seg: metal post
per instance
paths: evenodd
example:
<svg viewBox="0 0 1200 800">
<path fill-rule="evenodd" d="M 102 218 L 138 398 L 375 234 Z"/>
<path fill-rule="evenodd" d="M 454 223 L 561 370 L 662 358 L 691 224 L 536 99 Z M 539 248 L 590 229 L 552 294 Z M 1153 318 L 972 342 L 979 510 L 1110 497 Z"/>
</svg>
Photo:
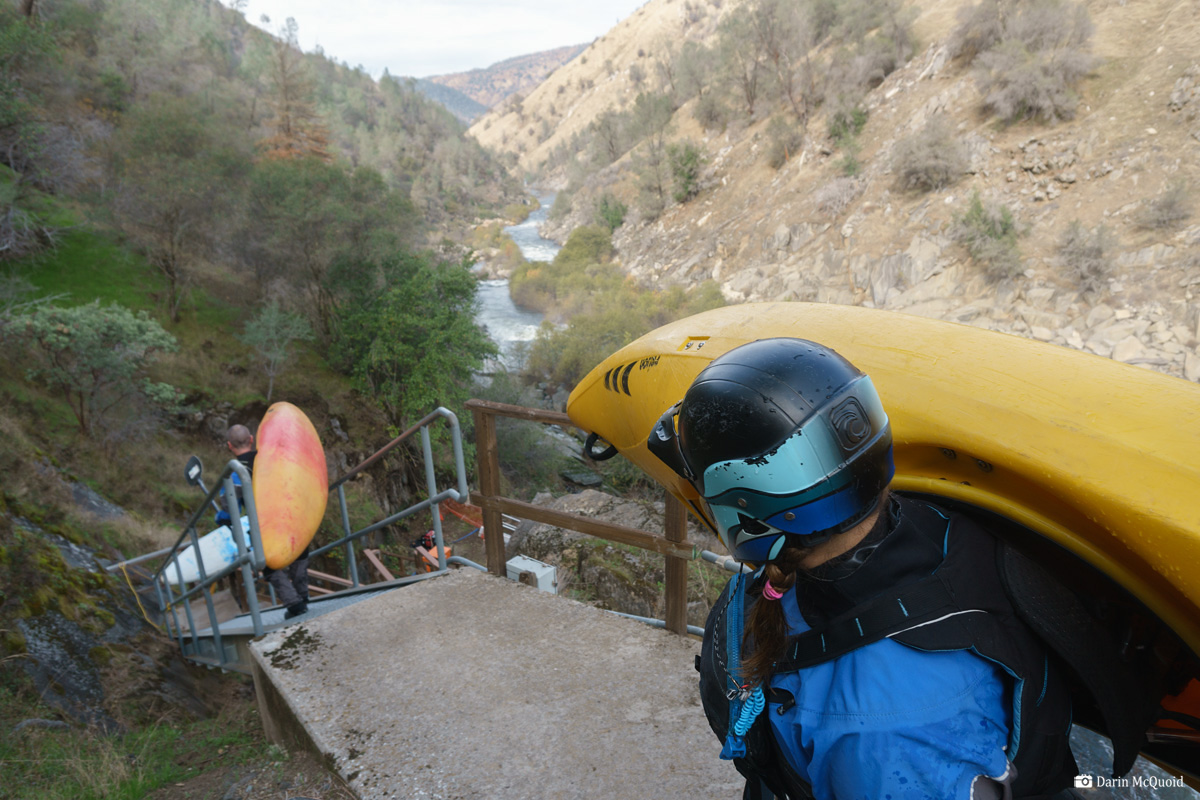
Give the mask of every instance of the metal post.
<svg viewBox="0 0 1200 800">
<path fill-rule="evenodd" d="M 687 634 L 687 595 L 688 561 L 668 554 L 665 558 L 665 621 L 667 630 L 679 634 Z M 683 504 L 671 493 L 667 491 L 665 510 L 665 537 L 670 542 L 687 542 L 687 511 Z"/>
<path fill-rule="evenodd" d="M 188 622 L 193 642 L 194 651 L 193 655 L 199 656 L 199 651 L 198 638 L 193 616 L 190 607 L 190 603 L 183 599 L 185 615 Z M 182 570 L 177 556 L 174 562 L 180 589 L 181 596 L 186 593 L 186 584 L 183 578 Z M 194 525 L 187 530 L 192 541 L 192 545 L 197 555 L 197 559 L 199 562 L 198 541 Z M 182 635 L 181 637 L 181 650 L 182 648 Z"/>
<path fill-rule="evenodd" d="M 427 483 L 427 488 L 430 498 L 438 494 L 434 467 L 430 433 L 427 426 L 420 429 Z M 439 570 L 447 570 L 446 559 L 439 504 L 435 502 L 431 507 L 433 526 L 438 557 Z"/>
<path fill-rule="evenodd" d="M 254 581 L 254 570 L 251 563 L 255 556 L 253 546 L 248 553 L 246 543 L 247 532 L 242 527 L 240 514 L 233 514 L 230 524 L 239 560 L 243 560 L 241 569 L 248 610 L 251 616 L 255 638 L 265 635 Z M 251 514 L 250 499 L 247 503 L 247 516 L 251 524 L 250 539 L 252 543 L 256 539 L 261 540 L 261 534 L 256 537 L 254 533 L 257 523 L 257 513 Z M 235 492 L 232 486 L 232 477 L 226 480 L 226 497 L 236 497 Z M 252 495 L 253 488 L 248 477 L 242 477 L 247 487 L 243 495 Z M 222 663 L 224 663 L 224 650 L 221 649 Z M 261 553 L 259 557 L 266 558 Z"/>
<path fill-rule="evenodd" d="M 480 494 L 484 500 L 482 516 L 488 567 L 490 573 L 499 577 L 506 577 L 506 558 L 502 512 L 486 503 L 500 494 L 500 482 L 495 424 L 495 418 L 484 409 L 474 408 Z"/>
<path fill-rule="evenodd" d="M 348 540 L 345 545 L 347 566 L 354 587 L 358 587 L 360 583 L 352 540 Z M 347 503 L 343 484 L 339 484 L 337 488 L 344 531 L 347 538 L 352 534 L 348 513 Z"/>
</svg>

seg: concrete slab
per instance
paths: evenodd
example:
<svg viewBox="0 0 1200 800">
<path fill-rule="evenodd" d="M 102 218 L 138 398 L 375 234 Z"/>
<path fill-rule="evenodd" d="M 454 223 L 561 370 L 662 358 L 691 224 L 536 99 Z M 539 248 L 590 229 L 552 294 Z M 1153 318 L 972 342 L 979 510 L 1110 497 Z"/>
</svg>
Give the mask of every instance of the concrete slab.
<svg viewBox="0 0 1200 800">
<path fill-rule="evenodd" d="M 270 634 L 251 646 L 264 724 L 272 738 L 304 742 L 326 756 L 362 798 L 487 798 L 494 800 L 667 797 L 731 799 L 740 796 L 742 783 L 731 763 L 718 760 L 720 745 L 709 728 L 700 706 L 693 663 L 699 642 L 466 568 Z"/>
</svg>

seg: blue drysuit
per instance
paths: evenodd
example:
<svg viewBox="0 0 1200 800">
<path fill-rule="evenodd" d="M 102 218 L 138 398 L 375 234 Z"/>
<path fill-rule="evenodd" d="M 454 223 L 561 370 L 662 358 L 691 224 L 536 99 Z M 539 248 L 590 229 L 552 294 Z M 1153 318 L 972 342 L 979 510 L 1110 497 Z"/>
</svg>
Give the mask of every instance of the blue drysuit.
<svg viewBox="0 0 1200 800">
<path fill-rule="evenodd" d="M 810 783 L 817 800 L 926 800 L 936 798 L 970 800 L 972 783 L 978 775 L 1003 780 L 1009 767 L 1006 755 L 1012 714 L 1010 679 L 1001 668 L 969 651 L 923 652 L 885 638 L 822 664 L 772 676 L 771 686 L 792 693 L 796 703 L 780 714 L 780 703 L 769 703 L 769 718 L 774 734 L 795 771 Z M 801 613 L 793 587 L 781 601 L 791 636 L 810 630 Z"/>
</svg>

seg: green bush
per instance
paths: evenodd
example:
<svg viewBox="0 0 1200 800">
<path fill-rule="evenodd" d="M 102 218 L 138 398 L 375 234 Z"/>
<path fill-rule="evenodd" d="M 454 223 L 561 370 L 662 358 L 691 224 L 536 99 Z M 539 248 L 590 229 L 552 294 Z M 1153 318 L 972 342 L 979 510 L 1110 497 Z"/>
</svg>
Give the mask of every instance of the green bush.
<svg viewBox="0 0 1200 800">
<path fill-rule="evenodd" d="M 605 226 L 611 233 L 623 224 L 628 209 L 626 205 L 609 193 L 605 193 L 600 198 L 597 204 L 594 217 L 596 224 Z"/>
<path fill-rule="evenodd" d="M 837 111 L 830 116 L 829 131 L 830 136 L 838 146 L 843 146 L 858 135 L 864 128 L 868 118 L 867 110 L 856 106 Z"/>
<path fill-rule="evenodd" d="M 614 290 L 587 296 L 578 306 L 588 309 L 571 317 L 568 325 L 559 329 L 546 322 L 539 331 L 530 352 L 527 370 L 538 378 L 573 386 L 606 357 L 640 336 L 671 321 L 725 304 L 718 287 L 710 281 L 688 291 L 678 287 L 663 291 L 644 291 L 624 282 Z"/>
<path fill-rule="evenodd" d="M 128 411 L 140 401 L 154 408 L 173 409 L 178 402 L 178 391 L 170 385 L 149 380 L 148 369 L 160 354 L 177 351 L 176 339 L 144 311 L 135 313 L 117 304 L 103 306 L 97 301 L 90 304 L 67 308 L 40 306 L 10 322 L 10 330 L 25 341 L 37 361 L 26 373 L 29 379 L 48 388 L 69 404 L 82 434 L 90 436 L 97 428 L 105 428 L 119 413 Z"/>
<path fill-rule="evenodd" d="M 966 211 L 955 218 L 952 233 L 953 237 L 966 248 L 972 259 L 979 264 L 988 278 L 994 281 L 1014 277 L 1020 269 L 1020 256 L 1018 244 L 1019 227 L 1010 210 L 1002 204 L 991 202 L 984 203 L 977 190 L 973 195 Z"/>
<path fill-rule="evenodd" d="M 595 225 L 576 228 L 552 262 L 530 262 L 518 268 L 510 278 L 510 291 L 513 299 L 518 305 L 546 313 L 564 313 L 570 310 L 569 297 L 616 290 L 625 282 L 624 272 L 610 263 L 613 253 L 610 232 L 603 226 Z"/>
<path fill-rule="evenodd" d="M 672 195 L 675 201 L 681 203 L 687 202 L 699 192 L 700 169 L 704 160 L 703 155 L 699 148 L 690 141 L 685 141 L 681 143 L 669 145 L 667 150 L 674 187 Z"/>
<path fill-rule="evenodd" d="M 548 219 L 555 222 L 562 221 L 572 211 L 572 198 L 571 193 L 565 191 L 561 191 L 556 194 L 555 199 L 548 214 Z"/>
</svg>

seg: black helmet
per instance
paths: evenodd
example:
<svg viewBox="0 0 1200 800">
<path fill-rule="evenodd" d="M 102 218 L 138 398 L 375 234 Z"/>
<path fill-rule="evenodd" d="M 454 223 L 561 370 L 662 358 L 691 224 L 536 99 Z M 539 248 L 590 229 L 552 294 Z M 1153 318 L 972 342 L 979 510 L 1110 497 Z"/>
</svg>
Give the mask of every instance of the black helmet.
<svg viewBox="0 0 1200 800">
<path fill-rule="evenodd" d="M 708 507 L 724 544 L 738 560 L 761 562 L 776 557 L 789 534 L 797 544 L 813 545 L 849 529 L 871 513 L 894 473 L 890 424 L 870 379 L 832 349 L 807 340 L 778 337 L 749 343 L 716 358 L 698 375 L 681 401 L 661 418 L 647 441 L 650 451 L 695 486 Z"/>
</svg>

